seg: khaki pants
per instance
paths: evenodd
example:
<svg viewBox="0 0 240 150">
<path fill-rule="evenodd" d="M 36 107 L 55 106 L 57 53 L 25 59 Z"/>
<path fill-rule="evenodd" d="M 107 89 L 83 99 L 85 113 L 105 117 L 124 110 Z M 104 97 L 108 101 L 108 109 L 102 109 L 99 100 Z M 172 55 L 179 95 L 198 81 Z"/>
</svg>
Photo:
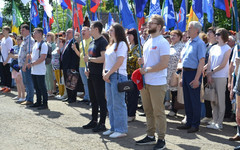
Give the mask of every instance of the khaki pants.
<svg viewBox="0 0 240 150">
<path fill-rule="evenodd" d="M 144 111 L 146 115 L 147 123 L 147 135 L 150 136 L 154 136 L 154 134 L 156 131 L 158 135 L 158 139 L 164 139 L 166 131 L 166 119 L 164 103 L 164 99 L 166 91 L 167 86 L 165 85 L 154 86 L 145 84 L 145 88 L 144 88 L 140 91 L 141 93 L 142 100 Z"/>
</svg>

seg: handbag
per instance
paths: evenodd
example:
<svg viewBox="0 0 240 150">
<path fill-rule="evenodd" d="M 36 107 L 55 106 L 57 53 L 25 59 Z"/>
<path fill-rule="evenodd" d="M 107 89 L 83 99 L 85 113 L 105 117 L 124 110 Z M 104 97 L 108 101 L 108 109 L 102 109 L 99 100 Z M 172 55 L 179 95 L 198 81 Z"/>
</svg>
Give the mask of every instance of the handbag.
<svg viewBox="0 0 240 150">
<path fill-rule="evenodd" d="M 117 75 L 118 85 L 117 83 L 118 92 L 129 92 L 133 90 L 134 89 L 134 85 L 133 81 L 130 80 L 122 82 L 119 82 L 119 70 L 117 70 Z"/>
<path fill-rule="evenodd" d="M 177 87 L 178 85 L 178 75 L 174 72 L 173 71 L 169 84 L 171 87 Z"/>
<path fill-rule="evenodd" d="M 217 102 L 217 95 L 215 90 L 211 84 L 207 84 L 205 88 L 204 93 L 203 99 L 206 100 L 213 102 Z"/>
<path fill-rule="evenodd" d="M 18 61 L 15 59 L 11 62 L 10 67 L 12 67 L 15 71 L 19 72 L 20 68 L 19 64 L 18 66 Z"/>
<path fill-rule="evenodd" d="M 67 77 L 65 78 L 66 80 L 66 88 L 70 89 L 71 90 L 75 90 L 76 89 L 79 77 L 79 74 L 76 70 L 72 69 L 68 69 L 67 72 Z"/>
</svg>

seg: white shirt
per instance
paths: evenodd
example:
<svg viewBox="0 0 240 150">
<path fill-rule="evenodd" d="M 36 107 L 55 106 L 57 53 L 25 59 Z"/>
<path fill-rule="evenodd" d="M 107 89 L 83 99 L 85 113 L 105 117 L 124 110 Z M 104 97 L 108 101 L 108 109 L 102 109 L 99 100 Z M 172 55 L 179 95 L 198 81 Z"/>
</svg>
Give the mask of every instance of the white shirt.
<svg viewBox="0 0 240 150">
<path fill-rule="evenodd" d="M 225 45 L 221 46 L 217 45 L 213 46 L 210 50 L 209 56 L 211 59 L 211 70 L 220 65 L 223 61 L 225 55 L 227 51 L 231 49 L 226 43 Z M 228 77 L 229 63 L 227 62 L 224 68 L 214 73 L 213 73 L 212 77 L 215 78 L 226 78 Z"/>
<path fill-rule="evenodd" d="M 236 61 L 236 57 L 238 57 L 238 48 L 237 47 L 239 46 L 235 45 L 234 47 L 233 54 L 231 60 L 232 63 L 233 61 L 233 66 L 236 66 L 235 59 Z"/>
<path fill-rule="evenodd" d="M 46 71 L 45 60 L 39 64 L 32 66 L 31 70 L 31 74 L 36 75 L 45 75 L 46 73 Z M 36 42 L 33 47 L 32 54 L 32 63 L 39 59 L 40 58 L 39 53 L 39 48 L 40 42 Z M 45 54 L 47 54 L 48 50 L 48 47 L 46 43 L 44 42 L 41 47 L 41 50 L 40 55 Z"/>
<path fill-rule="evenodd" d="M 121 74 L 127 76 L 127 56 L 128 48 L 125 42 L 121 41 L 118 46 L 117 50 L 115 52 L 116 46 L 117 43 L 112 44 L 111 47 L 108 48 L 105 53 L 105 70 L 111 70 L 111 69 L 117 61 L 117 58 L 121 56 L 125 57 L 124 58 L 124 60 L 122 64 L 119 69 L 119 74 Z"/>
<path fill-rule="evenodd" d="M 13 46 L 13 42 L 11 38 L 12 37 L 8 37 L 7 39 L 4 38 L 6 37 L 2 38 L 1 45 L 1 50 L 2 56 L 1 55 L 0 58 L 0 62 L 2 62 L 6 61 L 6 60 L 8 56 L 8 54 Z M 8 62 L 9 63 L 11 63 L 11 57 Z M 3 57 L 4 60 L 2 60 L 2 57 Z"/>
<path fill-rule="evenodd" d="M 146 43 L 144 45 L 143 49 L 144 67 L 150 67 L 154 66 L 160 62 L 160 57 L 164 55 L 170 55 L 170 46 L 168 41 L 161 35 L 157 36 L 158 37 L 148 39 Z M 167 68 L 157 72 L 146 73 L 144 76 L 145 78 L 145 83 L 151 85 L 163 85 L 167 84 L 167 79 L 166 81 L 167 73 Z"/>
</svg>

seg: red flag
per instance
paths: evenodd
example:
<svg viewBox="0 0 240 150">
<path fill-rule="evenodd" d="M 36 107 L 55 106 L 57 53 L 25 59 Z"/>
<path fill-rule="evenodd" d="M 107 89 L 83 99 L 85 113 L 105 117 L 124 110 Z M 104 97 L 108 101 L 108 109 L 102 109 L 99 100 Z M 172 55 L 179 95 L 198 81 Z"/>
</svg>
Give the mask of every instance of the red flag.
<svg viewBox="0 0 240 150">
<path fill-rule="evenodd" d="M 94 13 L 96 12 L 100 4 L 100 0 L 91 0 L 91 6 L 90 11 Z"/>
<path fill-rule="evenodd" d="M 226 11 L 226 15 L 229 19 L 231 17 L 230 12 L 229 4 L 228 0 L 224 0 L 225 4 Z"/>
<path fill-rule="evenodd" d="M 141 29 L 141 25 L 145 23 L 145 18 L 143 17 L 139 20 L 138 27 L 139 32 Z"/>
<path fill-rule="evenodd" d="M 79 18 L 80 22 L 80 25 L 84 24 L 83 23 L 83 18 L 82 9 L 82 5 L 78 4 L 77 5 L 77 10 L 74 11 L 74 28 L 78 30 L 76 31 L 80 31 L 78 22 L 77 13 L 78 13 Z"/>
<path fill-rule="evenodd" d="M 52 18 L 49 18 L 49 26 L 51 30 L 51 26 L 54 22 L 53 15 Z"/>
</svg>

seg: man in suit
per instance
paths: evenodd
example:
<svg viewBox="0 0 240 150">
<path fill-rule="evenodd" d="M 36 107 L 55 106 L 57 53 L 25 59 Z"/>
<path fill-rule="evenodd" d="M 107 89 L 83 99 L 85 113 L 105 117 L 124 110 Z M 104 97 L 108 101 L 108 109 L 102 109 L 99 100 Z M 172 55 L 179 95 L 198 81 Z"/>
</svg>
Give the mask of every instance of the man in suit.
<svg viewBox="0 0 240 150">
<path fill-rule="evenodd" d="M 61 60 L 61 68 L 63 71 L 65 82 L 66 84 L 67 74 L 67 70 L 71 69 L 77 71 L 78 71 L 79 63 L 79 58 L 75 52 L 72 48 L 72 44 L 76 44 L 77 49 L 79 47 L 78 43 L 74 43 L 77 41 L 73 38 L 73 31 L 70 27 L 66 32 L 66 41 L 67 41 L 62 51 Z M 77 89 L 72 90 L 68 89 L 67 90 L 68 99 L 64 101 L 68 101 L 66 102 L 71 103 L 76 102 L 77 90 Z"/>
</svg>

